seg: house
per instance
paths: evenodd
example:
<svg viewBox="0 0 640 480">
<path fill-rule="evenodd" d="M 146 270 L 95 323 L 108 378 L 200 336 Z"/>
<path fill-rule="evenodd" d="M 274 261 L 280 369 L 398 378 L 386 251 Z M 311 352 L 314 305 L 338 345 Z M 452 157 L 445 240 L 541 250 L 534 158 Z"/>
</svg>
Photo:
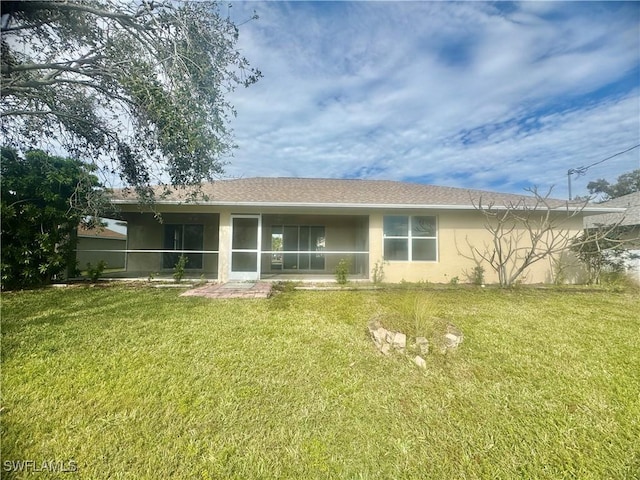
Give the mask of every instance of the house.
<svg viewBox="0 0 640 480">
<path fill-rule="evenodd" d="M 203 200 L 189 201 L 190 191 L 174 189 L 155 203 L 154 210 L 140 205 L 134 195 L 123 191 L 115 192 L 114 200 L 128 224 L 127 274 L 131 276 L 147 276 L 150 272 L 170 274 L 181 254 L 187 257 L 187 274 L 194 277 L 214 278 L 221 282 L 277 278 L 333 278 L 336 266 L 343 258 L 349 262 L 351 279 L 370 279 L 375 265 L 382 266 L 386 282 L 415 281 L 448 282 L 455 277 L 466 282 L 476 264 L 469 257 L 470 245 L 489 245 L 492 240 L 484 227 L 485 217 L 473 206 L 480 201 L 498 206 L 516 203 L 524 198 L 518 195 L 391 181 L 369 180 L 291 178 L 245 178 L 217 181 L 202 186 Z M 529 268 L 524 277 L 525 282 L 544 282 L 550 279 L 549 262 L 539 262 Z M 604 212 L 608 210 L 593 207 L 570 219 L 570 228 L 577 233 L 582 230 L 583 214 Z M 554 215 L 567 216 L 567 201 L 553 200 Z M 493 282 L 497 279 L 486 266 L 486 282 Z"/>
<path fill-rule="evenodd" d="M 121 233 L 105 227 L 98 227 L 89 229 L 81 226 L 77 230 L 78 240 L 76 251 L 76 260 L 78 265 L 81 270 L 86 268 L 87 264 L 96 265 L 102 260 L 107 264 L 107 268 L 112 269 L 124 269 L 126 265 L 127 236 Z"/>
<path fill-rule="evenodd" d="M 618 225 L 621 233 L 620 239 L 625 241 L 624 247 L 633 255 L 627 262 L 627 268 L 630 274 L 640 282 L 640 192 L 635 192 L 599 204 L 597 205 L 606 208 L 616 208 L 623 209 L 622 212 L 602 214 L 586 217 L 584 225 L 586 229 L 590 229 L 603 226 Z"/>
</svg>

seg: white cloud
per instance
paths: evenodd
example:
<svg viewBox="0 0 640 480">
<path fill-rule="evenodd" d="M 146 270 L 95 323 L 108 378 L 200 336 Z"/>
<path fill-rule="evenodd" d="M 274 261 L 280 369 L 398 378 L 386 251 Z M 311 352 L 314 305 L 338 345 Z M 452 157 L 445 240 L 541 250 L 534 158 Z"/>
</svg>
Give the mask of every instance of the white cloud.
<svg viewBox="0 0 640 480">
<path fill-rule="evenodd" d="M 233 4 L 236 10 L 256 8 L 261 18 L 240 28 L 243 53 L 266 75 L 257 85 L 235 92 L 232 98 L 239 115 L 233 126 L 239 148 L 227 171 L 234 176 L 293 176 L 422 179 L 431 183 L 519 192 L 525 184 L 558 185 L 557 195 L 565 195 L 567 169 L 585 165 L 640 142 L 640 93 L 630 73 L 640 69 L 640 9 L 637 5 L 565 4 L 523 5 L 506 12 L 507 4 L 450 3 L 305 3 L 299 4 L 267 3 Z M 640 165 L 639 148 L 599 167 L 598 176 L 611 178 Z M 576 183 L 584 190 L 586 177 Z"/>
</svg>

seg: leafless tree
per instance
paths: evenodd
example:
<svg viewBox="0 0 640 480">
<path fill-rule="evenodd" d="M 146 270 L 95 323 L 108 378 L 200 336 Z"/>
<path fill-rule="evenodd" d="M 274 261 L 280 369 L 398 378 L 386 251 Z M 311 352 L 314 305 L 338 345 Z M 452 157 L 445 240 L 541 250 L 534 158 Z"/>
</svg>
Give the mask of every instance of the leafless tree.
<svg viewBox="0 0 640 480">
<path fill-rule="evenodd" d="M 500 285 L 506 287 L 512 285 L 522 277 L 530 266 L 540 261 L 554 256 L 568 250 L 569 246 L 577 247 L 581 241 L 578 238 L 582 232 L 582 212 L 588 203 L 584 201 L 570 203 L 550 198 L 551 189 L 544 196 L 535 188 L 525 189 L 531 196 L 524 196 L 515 201 L 500 206 L 493 202 L 484 203 L 482 198 L 472 201 L 474 208 L 484 216 L 484 228 L 490 235 L 490 241 L 484 241 L 481 246 L 474 243 L 467 237 L 466 242 L 470 250 L 471 255 L 463 254 L 466 258 L 472 259 L 478 266 L 485 261 L 497 274 Z M 600 233 L 606 235 L 609 229 Z"/>
</svg>

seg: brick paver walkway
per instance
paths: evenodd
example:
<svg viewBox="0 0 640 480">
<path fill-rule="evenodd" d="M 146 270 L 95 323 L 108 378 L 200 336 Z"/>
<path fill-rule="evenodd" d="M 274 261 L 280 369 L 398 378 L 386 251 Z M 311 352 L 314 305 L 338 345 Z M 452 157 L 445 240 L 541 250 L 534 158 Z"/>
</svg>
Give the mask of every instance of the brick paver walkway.
<svg viewBox="0 0 640 480">
<path fill-rule="evenodd" d="M 200 296 L 208 298 L 218 298 L 222 299 L 231 298 L 267 298 L 271 290 L 272 284 L 267 282 L 229 282 L 224 284 L 209 284 L 186 291 L 180 296 Z"/>
</svg>

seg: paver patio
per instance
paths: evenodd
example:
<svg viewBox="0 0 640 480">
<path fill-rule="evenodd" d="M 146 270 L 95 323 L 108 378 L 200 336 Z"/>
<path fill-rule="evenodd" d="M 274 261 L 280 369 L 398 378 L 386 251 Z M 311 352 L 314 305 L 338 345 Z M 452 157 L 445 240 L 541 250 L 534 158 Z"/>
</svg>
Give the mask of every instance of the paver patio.
<svg viewBox="0 0 640 480">
<path fill-rule="evenodd" d="M 229 282 L 222 284 L 209 284 L 186 291 L 180 296 L 200 296 L 208 298 L 216 298 L 220 299 L 235 298 L 266 298 L 270 295 L 272 284 L 268 282 Z"/>
</svg>

